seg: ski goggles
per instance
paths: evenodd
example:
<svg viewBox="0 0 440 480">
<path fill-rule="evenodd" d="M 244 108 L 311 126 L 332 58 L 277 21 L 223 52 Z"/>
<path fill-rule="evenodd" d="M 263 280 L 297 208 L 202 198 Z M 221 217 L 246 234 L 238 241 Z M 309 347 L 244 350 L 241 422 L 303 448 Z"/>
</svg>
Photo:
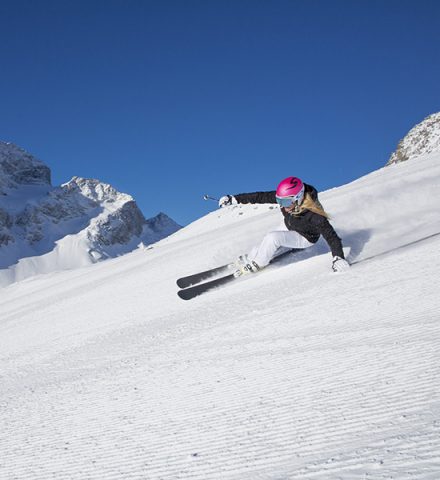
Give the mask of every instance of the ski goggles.
<svg viewBox="0 0 440 480">
<path fill-rule="evenodd" d="M 278 204 L 282 207 L 286 208 L 292 206 L 293 203 L 297 202 L 299 203 L 302 198 L 302 195 L 297 195 L 293 196 L 285 197 L 280 197 L 276 196 L 276 200 Z"/>
</svg>

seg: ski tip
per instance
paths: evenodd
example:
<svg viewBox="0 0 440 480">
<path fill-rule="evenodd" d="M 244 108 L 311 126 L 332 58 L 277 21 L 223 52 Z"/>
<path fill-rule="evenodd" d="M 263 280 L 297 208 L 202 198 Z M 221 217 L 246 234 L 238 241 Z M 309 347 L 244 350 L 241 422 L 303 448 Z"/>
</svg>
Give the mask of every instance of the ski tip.
<svg viewBox="0 0 440 480">
<path fill-rule="evenodd" d="M 189 300 L 194 297 L 191 296 L 188 296 L 188 291 L 184 290 L 179 290 L 177 293 L 178 296 L 183 300 Z"/>
<path fill-rule="evenodd" d="M 200 282 L 198 282 L 194 280 L 190 281 L 186 280 L 188 279 L 178 279 L 176 282 L 177 286 L 181 289 L 183 289 L 191 287 Z"/>
</svg>

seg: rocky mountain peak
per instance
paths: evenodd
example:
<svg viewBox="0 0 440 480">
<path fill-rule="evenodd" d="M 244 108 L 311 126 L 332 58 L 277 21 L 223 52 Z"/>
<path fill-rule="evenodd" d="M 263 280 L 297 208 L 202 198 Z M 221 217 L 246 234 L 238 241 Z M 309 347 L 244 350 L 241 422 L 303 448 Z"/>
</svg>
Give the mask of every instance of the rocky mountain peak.
<svg viewBox="0 0 440 480">
<path fill-rule="evenodd" d="M 386 165 L 402 162 L 418 156 L 429 154 L 440 150 L 440 112 L 431 115 L 426 118 L 420 123 L 411 129 L 408 133 L 399 143 L 396 150 L 391 156 Z"/>
<path fill-rule="evenodd" d="M 51 173 L 49 167 L 32 155 L 14 144 L 0 141 L 0 193 L 5 194 L 6 190 L 12 188 L 16 188 L 20 185 L 51 185 Z"/>
<path fill-rule="evenodd" d="M 100 181 L 96 179 L 91 179 L 75 176 L 68 182 L 62 185 L 62 188 L 69 192 L 75 192 L 79 193 L 85 197 L 96 202 L 114 202 L 118 200 L 124 202 L 133 201 L 133 198 L 129 195 L 118 191 L 109 184 Z"/>
<path fill-rule="evenodd" d="M 159 239 L 160 236 L 166 236 L 170 235 L 175 232 L 181 228 L 176 222 L 163 212 L 161 212 L 155 216 L 147 220 L 144 230 L 149 237 L 153 239 Z"/>
</svg>

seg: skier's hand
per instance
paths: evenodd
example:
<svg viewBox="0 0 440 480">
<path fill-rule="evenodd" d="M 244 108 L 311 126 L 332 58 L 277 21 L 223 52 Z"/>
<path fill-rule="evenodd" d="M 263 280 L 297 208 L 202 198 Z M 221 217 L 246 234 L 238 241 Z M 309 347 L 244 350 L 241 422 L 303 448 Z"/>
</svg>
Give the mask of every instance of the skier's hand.
<svg viewBox="0 0 440 480">
<path fill-rule="evenodd" d="M 334 272 L 341 272 L 346 271 L 350 268 L 350 264 L 344 259 L 338 256 L 333 256 L 332 268 Z"/>
<path fill-rule="evenodd" d="M 238 204 L 238 203 L 234 196 L 228 195 L 224 196 L 222 196 L 219 200 L 219 204 L 217 205 L 222 208 L 227 206 L 234 205 Z"/>
</svg>

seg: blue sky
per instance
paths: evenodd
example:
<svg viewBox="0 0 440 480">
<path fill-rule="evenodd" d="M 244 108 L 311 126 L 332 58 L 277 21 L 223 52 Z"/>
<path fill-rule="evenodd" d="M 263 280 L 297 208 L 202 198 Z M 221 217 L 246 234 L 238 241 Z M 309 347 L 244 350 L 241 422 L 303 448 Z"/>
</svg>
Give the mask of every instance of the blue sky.
<svg viewBox="0 0 440 480">
<path fill-rule="evenodd" d="M 97 178 L 133 195 L 147 218 L 162 210 L 183 225 L 215 208 L 215 204 L 202 200 L 205 193 L 216 195 L 274 189 L 279 180 L 293 174 L 323 190 L 343 184 L 383 166 L 399 141 L 413 125 L 440 109 L 440 2 L 425 0 L 294 0 L 174 1 L 104 0 L 48 1 L 0 0 L 0 140 L 14 142 L 50 165 L 54 186 L 66 182 L 74 175 Z"/>
</svg>

